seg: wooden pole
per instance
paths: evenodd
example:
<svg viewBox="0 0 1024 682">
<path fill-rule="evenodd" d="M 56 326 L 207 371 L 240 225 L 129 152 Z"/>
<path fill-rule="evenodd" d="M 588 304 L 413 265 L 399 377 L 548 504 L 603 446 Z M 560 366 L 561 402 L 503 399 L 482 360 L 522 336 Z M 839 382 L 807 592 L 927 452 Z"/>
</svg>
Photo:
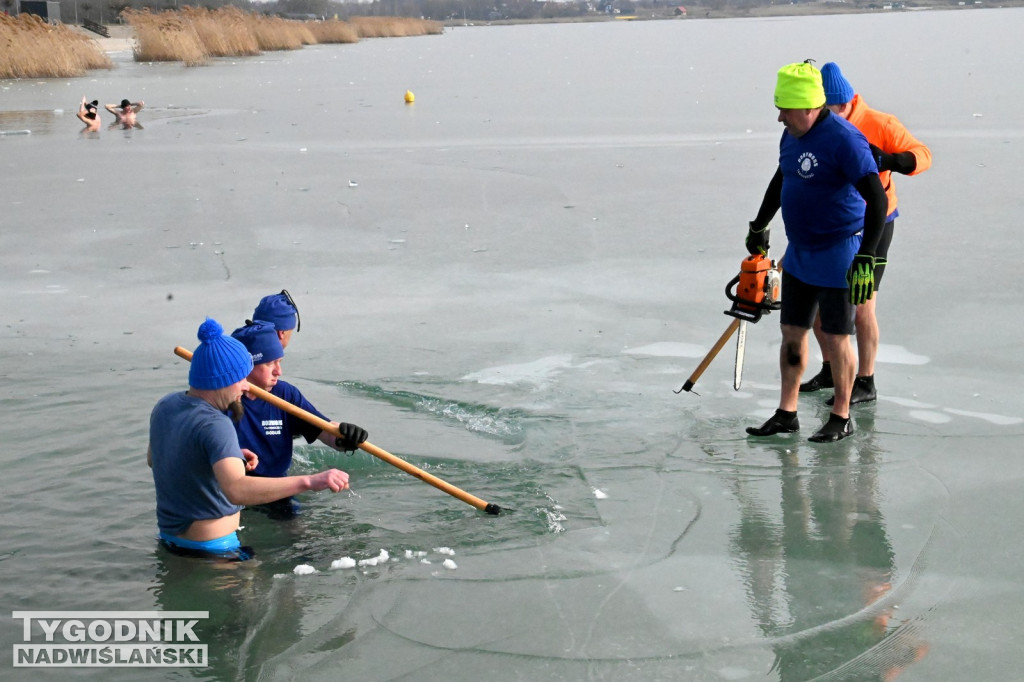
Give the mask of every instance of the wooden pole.
<svg viewBox="0 0 1024 682">
<path fill-rule="evenodd" d="M 499 506 L 485 501 L 464 491 L 384 450 L 364 440 L 358 447 L 372 455 L 462 501 L 490 514 L 497 514 L 502 510 Z M 248 392 L 297 417 L 332 434 L 341 437 L 337 427 L 331 423 L 256 386 L 250 384 Z M 191 361 L 192 353 L 179 345 L 173 352 L 184 359 Z"/>
<path fill-rule="evenodd" d="M 733 333 L 738 329 L 740 322 L 739 318 L 734 318 L 728 327 L 681 388 L 680 390 L 674 392 L 678 394 L 684 391 L 690 392 L 696 382 L 724 346 Z"/>
</svg>

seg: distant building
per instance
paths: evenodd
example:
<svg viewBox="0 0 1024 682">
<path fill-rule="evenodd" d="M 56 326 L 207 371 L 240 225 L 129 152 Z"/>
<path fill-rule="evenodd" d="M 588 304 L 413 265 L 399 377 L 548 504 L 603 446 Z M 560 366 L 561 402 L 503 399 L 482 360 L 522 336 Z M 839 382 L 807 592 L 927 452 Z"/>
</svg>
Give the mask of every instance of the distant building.
<svg viewBox="0 0 1024 682">
<path fill-rule="evenodd" d="M 677 6 L 674 10 L 674 16 L 687 16 L 687 9 L 683 6 Z"/>
<path fill-rule="evenodd" d="M 22 0 L 19 5 L 19 12 L 24 13 L 33 14 L 39 16 L 47 22 L 55 25 L 61 23 L 60 7 L 60 3 L 56 1 L 46 0 Z"/>
</svg>

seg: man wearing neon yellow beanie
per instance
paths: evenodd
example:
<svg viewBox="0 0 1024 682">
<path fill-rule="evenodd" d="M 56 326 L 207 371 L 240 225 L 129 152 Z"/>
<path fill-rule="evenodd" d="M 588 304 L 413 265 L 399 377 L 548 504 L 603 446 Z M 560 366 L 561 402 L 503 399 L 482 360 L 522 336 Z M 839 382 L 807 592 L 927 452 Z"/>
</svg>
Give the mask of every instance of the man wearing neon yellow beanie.
<svg viewBox="0 0 1024 682">
<path fill-rule="evenodd" d="M 848 410 L 857 365 L 851 342 L 856 307 L 873 296 L 874 254 L 886 216 L 887 201 L 867 139 L 851 124 L 828 110 L 820 72 L 808 61 L 785 66 L 778 71 L 774 102 L 779 112 L 777 120 L 785 126 L 780 142 L 779 165 L 766 191 L 756 218 L 750 222 L 746 245 L 750 254 L 767 254 L 769 246 L 769 224 L 781 207 L 788 245 L 783 260 L 780 368 L 782 380 L 779 408 L 762 426 L 746 428 L 750 435 L 762 437 L 799 431 L 797 414 L 800 380 L 808 362 L 808 333 L 820 308 L 823 343 L 832 359 L 835 400 L 829 419 L 809 439 L 814 442 L 833 442 L 851 435 L 854 429 Z"/>
</svg>

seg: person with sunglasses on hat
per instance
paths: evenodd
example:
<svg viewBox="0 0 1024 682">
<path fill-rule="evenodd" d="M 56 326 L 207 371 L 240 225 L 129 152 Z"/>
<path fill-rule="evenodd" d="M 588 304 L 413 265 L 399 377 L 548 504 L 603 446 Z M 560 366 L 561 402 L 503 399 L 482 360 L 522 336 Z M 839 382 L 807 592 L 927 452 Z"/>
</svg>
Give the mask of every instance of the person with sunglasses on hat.
<svg viewBox="0 0 1024 682">
<path fill-rule="evenodd" d="M 241 546 L 238 534 L 241 509 L 245 506 L 267 503 L 304 492 L 329 489 L 336 493 L 348 488 L 348 474 L 333 468 L 311 475 L 265 478 L 247 476 L 246 472 L 259 466 L 258 456 L 240 446 L 231 414 L 239 415 L 243 393 L 250 387 L 247 378 L 253 368 L 252 356 L 243 344 L 224 334 L 221 325 L 208 317 L 198 330 L 200 343 L 193 354 L 189 369 L 188 390 L 171 393 L 162 398 L 151 411 L 147 461 L 152 470 L 156 494 L 156 511 L 160 542 L 173 553 L 219 560 L 243 560 L 251 557 L 251 550 Z"/>
<path fill-rule="evenodd" d="M 887 265 L 888 253 L 894 233 L 894 222 L 899 213 L 893 173 L 916 175 L 928 170 L 932 163 L 932 156 L 929 148 L 914 137 L 895 116 L 870 108 L 845 77 L 837 64 L 829 61 L 821 69 L 827 106 L 834 114 L 847 120 L 863 133 L 871 146 L 878 168 L 879 176 L 887 197 L 887 216 L 875 255 L 874 288 L 876 296 L 857 306 L 855 323 L 858 361 L 856 377 L 851 396 L 851 404 L 870 402 L 878 399 L 874 381 L 875 365 L 880 335 L 876 313 L 877 295 Z M 833 387 L 830 357 L 821 341 L 820 318 L 815 323 L 814 332 L 822 351 L 823 363 L 819 373 L 800 386 L 800 392 L 812 392 Z M 831 404 L 835 398 L 830 398 L 826 404 Z"/>
<path fill-rule="evenodd" d="M 98 99 L 89 103 L 83 95 L 80 106 L 76 117 L 86 125 L 82 132 L 92 132 L 100 130 L 100 119 L 98 115 Z"/>
<path fill-rule="evenodd" d="M 145 103 L 141 100 L 135 103 L 131 102 L 127 99 L 123 99 L 119 105 L 112 104 L 106 104 L 105 107 L 109 112 L 115 115 L 117 124 L 131 127 L 137 125 L 137 114 L 143 107 Z"/>
<path fill-rule="evenodd" d="M 828 420 L 808 439 L 814 442 L 833 442 L 851 435 L 855 429 L 848 413 L 856 366 L 851 340 L 856 307 L 873 296 L 875 253 L 885 220 L 887 203 L 873 154 L 865 137 L 849 122 L 828 110 L 820 71 L 807 61 L 785 66 L 778 71 L 774 97 L 780 123 L 786 126 L 780 141 L 779 162 L 754 221 L 750 221 L 746 242 L 749 254 L 767 254 L 769 246 L 769 223 L 781 208 L 788 244 L 783 257 L 780 368 L 782 378 L 779 407 L 762 426 L 746 428 L 749 435 L 760 437 L 799 431 L 797 412 L 800 380 L 809 360 L 808 336 L 820 309 L 823 341 L 831 357 L 836 397 Z"/>
<path fill-rule="evenodd" d="M 249 383 L 328 422 L 337 427 L 341 437 L 307 422 L 260 398 L 247 394 L 242 400 L 244 407 L 242 417 L 235 425 L 241 447 L 258 455 L 258 464 L 249 471 L 251 476 L 276 478 L 286 476 L 292 463 L 294 439 L 302 436 L 308 444 L 317 440 L 340 452 L 353 452 L 368 436 L 367 431 L 353 424 L 332 421 L 311 404 L 295 386 L 282 380 L 281 361 L 284 355 L 284 349 L 274 324 L 256 319 L 233 331 L 231 336 L 247 349 L 254 365 L 247 378 Z M 275 518 L 291 518 L 297 511 L 299 506 L 287 497 L 261 508 Z"/>
<path fill-rule="evenodd" d="M 256 307 L 251 319 L 245 321 L 247 325 L 257 320 L 272 323 L 275 328 L 283 350 L 287 347 L 294 332 L 300 331 L 301 322 L 297 306 L 293 298 L 287 290 L 283 289 L 279 294 L 274 294 L 263 297 Z"/>
</svg>

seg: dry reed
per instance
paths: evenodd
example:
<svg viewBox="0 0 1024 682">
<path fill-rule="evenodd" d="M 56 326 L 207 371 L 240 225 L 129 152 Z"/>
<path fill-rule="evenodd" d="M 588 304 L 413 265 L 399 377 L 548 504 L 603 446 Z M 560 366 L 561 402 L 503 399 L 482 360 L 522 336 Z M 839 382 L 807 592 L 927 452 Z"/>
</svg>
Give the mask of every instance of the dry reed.
<svg viewBox="0 0 1024 682">
<path fill-rule="evenodd" d="M 359 35 L 355 28 L 346 22 L 332 19 L 324 21 L 308 22 L 308 27 L 318 44 L 347 44 L 359 42 Z"/>
<path fill-rule="evenodd" d="M 15 18 L 0 13 L 0 45 L 5 45 L 8 57 L 0 62 L 0 78 L 27 78 L 76 77 L 85 75 L 88 70 L 113 67 L 112 61 L 98 47 L 93 40 L 63 25 L 49 25 L 36 15 L 24 13 Z"/>
<path fill-rule="evenodd" d="M 360 38 L 395 37 L 406 37 L 428 35 L 434 35 L 443 33 L 444 27 L 441 22 L 428 20 L 399 17 L 385 17 L 355 16 L 349 18 L 348 21 L 356 31 Z"/>
<path fill-rule="evenodd" d="M 191 66 L 203 64 L 213 57 L 253 56 L 265 51 L 298 49 L 305 45 L 324 43 L 354 43 L 364 37 L 403 37 L 443 33 L 441 22 L 397 17 L 355 17 L 347 21 L 334 20 L 307 22 L 244 12 L 236 7 L 227 6 L 214 10 L 186 7 L 180 11 L 125 10 L 121 16 L 135 31 L 134 58 L 138 61 L 179 61 Z M 112 68 L 112 63 L 92 39 L 62 25 L 52 26 L 32 14 L 23 14 L 16 18 L 0 14 L 0 45 L 6 44 L 13 57 L 0 63 L 0 78 L 83 76 L 88 69 Z"/>
<path fill-rule="evenodd" d="M 303 22 L 274 17 L 259 15 L 250 15 L 250 21 L 261 50 L 291 50 L 298 49 L 305 45 L 316 44 L 316 40 L 312 33 Z"/>
<path fill-rule="evenodd" d="M 237 8 L 229 6 L 213 10 L 189 7 L 184 7 L 181 12 L 169 11 L 157 12 L 127 10 L 122 15 L 135 31 L 137 40 L 135 55 L 136 61 L 181 61 L 188 65 L 202 64 L 212 57 L 253 56 L 265 51 L 298 49 L 305 45 L 317 44 L 318 40 L 308 23 L 255 14 L 246 13 Z"/>
<path fill-rule="evenodd" d="M 135 32 L 136 43 L 133 49 L 135 61 L 180 61 L 188 65 L 200 65 L 208 60 L 209 54 L 192 22 L 182 13 L 167 11 L 153 14 L 147 9 L 142 11 L 126 10 L 122 16 Z"/>
<path fill-rule="evenodd" d="M 216 11 L 202 8 L 184 7 L 182 13 L 191 22 L 208 54 L 213 57 L 242 56 L 254 56 L 260 54 L 260 45 L 251 28 L 251 16 L 234 7 L 223 7 Z"/>
</svg>

